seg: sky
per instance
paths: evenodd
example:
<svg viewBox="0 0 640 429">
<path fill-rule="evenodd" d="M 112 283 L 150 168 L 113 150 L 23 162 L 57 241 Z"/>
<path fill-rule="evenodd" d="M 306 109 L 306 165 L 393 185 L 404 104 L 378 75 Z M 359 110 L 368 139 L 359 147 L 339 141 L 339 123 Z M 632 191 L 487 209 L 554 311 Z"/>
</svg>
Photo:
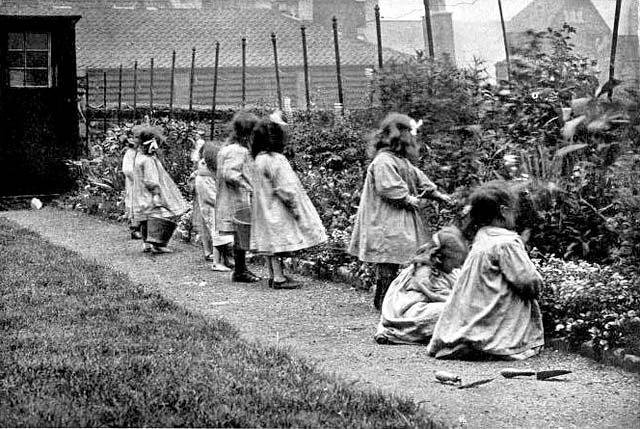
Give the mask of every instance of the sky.
<svg viewBox="0 0 640 429">
<path fill-rule="evenodd" d="M 500 23 L 498 0 L 445 0 L 447 11 L 451 12 L 454 23 L 455 38 L 456 60 L 459 65 L 467 66 L 473 63 L 475 57 L 486 60 L 487 64 L 492 65 L 496 62 L 504 59 L 504 48 Z M 381 18 L 391 20 L 421 20 L 424 15 L 424 0 L 379 0 Z M 507 22 L 534 0 L 501 0 L 504 18 Z M 612 27 L 615 4 L 615 0 L 591 0 L 605 21 Z M 494 75 L 494 70 L 491 65 L 488 70 L 490 77 Z M 624 26 L 625 13 L 621 17 L 621 30 Z M 465 22 L 474 22 L 473 26 L 465 26 Z M 416 45 L 422 45 L 424 41 L 418 40 Z M 636 29 L 640 37 L 640 29 Z"/>
<path fill-rule="evenodd" d="M 470 21 L 499 20 L 498 0 L 446 0 L 447 10 L 452 12 L 453 19 L 459 21 Z M 405 19 L 409 20 L 420 19 L 424 14 L 424 5 L 423 0 L 379 0 L 382 19 Z M 506 20 L 510 19 L 527 5 L 532 0 L 502 0 L 503 13 Z"/>
</svg>

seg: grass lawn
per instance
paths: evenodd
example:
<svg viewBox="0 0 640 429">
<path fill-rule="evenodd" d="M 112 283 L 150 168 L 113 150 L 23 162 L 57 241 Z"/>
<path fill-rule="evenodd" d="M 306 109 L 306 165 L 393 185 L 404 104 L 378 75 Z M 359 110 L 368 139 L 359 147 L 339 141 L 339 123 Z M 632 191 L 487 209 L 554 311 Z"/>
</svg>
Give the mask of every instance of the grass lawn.
<svg viewBox="0 0 640 429">
<path fill-rule="evenodd" d="M 243 341 L 231 325 L 187 312 L 158 295 L 144 292 L 141 286 L 132 283 L 126 276 L 82 259 L 75 253 L 45 242 L 37 235 L 0 218 L 0 427 L 29 426 L 108 426 L 275 427 L 435 427 L 430 419 L 415 403 L 383 394 L 360 391 L 333 377 L 320 372 L 314 366 L 279 349 Z"/>
</svg>

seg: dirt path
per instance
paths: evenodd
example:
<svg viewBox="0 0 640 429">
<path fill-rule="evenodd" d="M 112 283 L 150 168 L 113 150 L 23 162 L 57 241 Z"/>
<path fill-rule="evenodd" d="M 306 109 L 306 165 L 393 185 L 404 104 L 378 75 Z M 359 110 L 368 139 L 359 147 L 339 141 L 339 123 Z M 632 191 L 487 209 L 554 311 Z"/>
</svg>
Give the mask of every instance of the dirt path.
<svg viewBox="0 0 640 429">
<path fill-rule="evenodd" d="M 189 309 L 209 316 L 222 317 L 238 327 L 246 338 L 287 346 L 294 352 L 317 363 L 321 369 L 334 373 L 362 388 L 372 387 L 410 398 L 421 404 L 435 417 L 452 425 L 482 428 L 497 427 L 640 428 L 640 377 L 615 368 L 606 367 L 583 357 L 546 350 L 542 355 L 521 363 L 485 362 L 444 362 L 428 357 L 424 346 L 379 346 L 372 339 L 378 317 L 371 304 L 371 297 L 346 285 L 305 279 L 304 289 L 291 291 L 273 291 L 263 283 L 249 285 L 230 283 L 228 275 L 209 271 L 198 249 L 191 245 L 173 243 L 176 253 L 169 255 L 149 256 L 140 252 L 140 242 L 128 240 L 128 231 L 122 225 L 110 223 L 75 212 L 44 209 L 40 211 L 0 212 L 0 215 L 40 234 L 50 242 L 69 248 L 88 258 L 128 274 L 134 280 Z M 533 379 L 504 379 L 497 374 L 504 366 L 537 369 L 571 369 L 573 373 L 556 382 L 544 382 Z M 433 382 L 433 373 L 438 370 L 446 370 L 460 374 L 465 382 L 497 376 L 493 382 L 476 388 L 460 390 Z"/>
</svg>

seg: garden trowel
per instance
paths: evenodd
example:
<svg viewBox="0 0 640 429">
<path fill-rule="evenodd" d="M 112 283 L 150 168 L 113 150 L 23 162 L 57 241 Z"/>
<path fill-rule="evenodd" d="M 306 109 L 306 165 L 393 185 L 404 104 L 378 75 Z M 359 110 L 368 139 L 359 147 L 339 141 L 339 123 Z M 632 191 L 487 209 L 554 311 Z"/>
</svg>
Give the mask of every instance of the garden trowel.
<svg viewBox="0 0 640 429">
<path fill-rule="evenodd" d="M 537 380 L 546 380 L 555 377 L 568 374 L 572 372 L 568 370 L 549 370 L 537 371 L 522 369 L 507 368 L 500 371 L 501 375 L 506 378 L 513 378 L 521 376 L 531 376 L 535 375 Z"/>
</svg>

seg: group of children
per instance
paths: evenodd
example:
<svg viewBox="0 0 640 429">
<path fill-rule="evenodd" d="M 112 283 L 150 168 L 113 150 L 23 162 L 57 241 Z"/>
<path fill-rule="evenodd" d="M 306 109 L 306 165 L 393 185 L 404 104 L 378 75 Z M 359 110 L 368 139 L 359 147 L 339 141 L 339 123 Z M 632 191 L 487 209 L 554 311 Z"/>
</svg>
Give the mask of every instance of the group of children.
<svg viewBox="0 0 640 429">
<path fill-rule="evenodd" d="M 405 115 L 390 114 L 384 120 L 372 143 L 374 157 L 368 168 L 349 251 L 363 261 L 376 264 L 376 289 L 374 305 L 382 311 L 375 338 L 380 344 L 426 344 L 429 354 L 438 358 L 452 358 L 486 356 L 517 360 L 535 355 L 544 345 L 542 318 L 537 298 L 542 286 L 542 278 L 527 255 L 524 244 L 529 234 L 516 234 L 516 213 L 520 196 L 505 181 L 485 183 L 473 192 L 468 201 L 468 221 L 463 231 L 452 225 L 430 235 L 418 212 L 428 198 L 447 203 L 453 202 L 449 196 L 438 191 L 436 187 L 412 162 L 421 150 L 416 135 L 420 124 Z M 398 274 L 399 265 L 407 262 L 411 264 Z"/>
<path fill-rule="evenodd" d="M 515 232 L 515 215 L 518 197 L 503 181 L 481 185 L 469 198 L 467 234 L 452 225 L 431 235 L 418 212 L 431 199 L 450 205 L 454 200 L 442 191 L 412 163 L 419 157 L 421 148 L 416 136 L 421 123 L 401 114 L 391 113 L 383 121 L 372 141 L 372 161 L 367 169 L 364 186 L 348 251 L 362 261 L 376 264 L 374 306 L 382 312 L 375 338 L 381 344 L 428 344 L 428 352 L 438 358 L 452 358 L 477 354 L 522 359 L 536 354 L 544 344 L 541 314 L 537 299 L 543 280 L 526 253 L 523 238 Z M 269 273 L 268 286 L 278 289 L 298 288 L 301 284 L 284 274 L 282 256 L 323 243 L 327 237 L 319 216 L 283 152 L 287 139 L 287 126 L 278 111 L 264 120 L 246 112 L 238 112 L 232 120 L 230 136 L 222 147 L 203 142 L 196 149 L 193 160 L 196 164 L 194 210 L 198 215 L 205 257 L 216 271 L 232 271 L 231 281 L 252 283 L 260 280 L 246 265 L 246 251 L 266 256 Z M 177 189 L 153 154 L 157 137 L 144 130 L 138 133 L 137 147 L 128 149 L 123 161 L 133 234 L 139 233 L 154 254 L 168 251 L 165 247 L 149 241 L 148 222 L 155 217 L 174 216 L 185 211 L 174 193 Z M 399 267 L 408 262 L 409 266 L 398 274 Z"/>
<path fill-rule="evenodd" d="M 212 142 L 199 141 L 192 156 L 195 166 L 193 175 L 194 201 L 194 218 L 199 230 L 205 259 L 211 263 L 213 271 L 232 271 L 231 281 L 251 283 L 262 280 L 247 268 L 246 251 L 266 257 L 269 273 L 268 286 L 275 289 L 294 289 L 300 287 L 300 283 L 284 273 L 283 256 L 323 243 L 328 239 L 319 216 L 288 160 L 283 154 L 287 138 L 287 125 L 279 111 L 261 120 L 249 112 L 239 112 L 232 118 L 230 135 L 222 147 Z M 128 178 L 127 201 L 132 201 L 130 215 L 132 225 L 143 224 L 147 221 L 137 214 L 135 201 L 140 200 L 135 183 L 150 179 L 138 180 L 138 176 L 147 176 L 147 168 L 138 168 L 143 133 L 138 131 L 138 148 L 128 149 L 123 160 L 123 171 Z M 165 204 L 164 191 L 167 186 L 157 186 L 158 201 L 152 199 L 144 217 L 150 217 L 152 209 L 162 213 Z M 167 252 L 166 247 L 148 243 L 150 237 L 143 231 L 141 235 L 146 245 L 150 245 L 154 253 Z M 175 208 L 165 212 L 179 215 L 185 211 Z M 154 157 L 155 163 L 161 168 L 162 164 Z M 144 191 L 152 193 L 148 184 Z"/>
</svg>

